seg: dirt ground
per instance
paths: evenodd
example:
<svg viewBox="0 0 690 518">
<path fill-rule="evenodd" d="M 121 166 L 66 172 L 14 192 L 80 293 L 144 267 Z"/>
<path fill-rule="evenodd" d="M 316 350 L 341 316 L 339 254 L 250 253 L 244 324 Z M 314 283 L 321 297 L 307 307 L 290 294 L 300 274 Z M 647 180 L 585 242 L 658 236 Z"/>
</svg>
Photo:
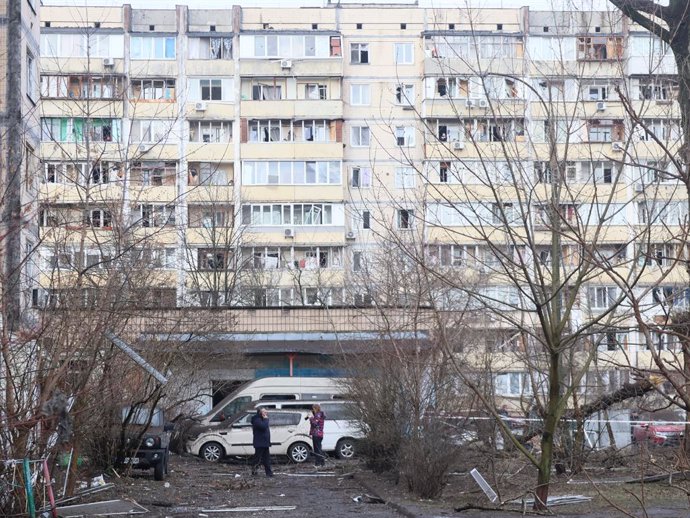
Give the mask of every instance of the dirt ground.
<svg viewBox="0 0 690 518">
<path fill-rule="evenodd" d="M 474 510 L 455 512 L 455 507 L 470 504 L 487 507 L 492 506 L 468 473 L 468 462 L 451 475 L 441 497 L 432 501 L 416 499 L 391 479 L 368 471 L 361 462 L 330 459 L 325 469 L 317 473 L 312 464 L 296 465 L 278 461 L 274 463 L 275 477 L 269 479 L 262 474 L 253 478 L 245 461 L 234 461 L 211 464 L 194 457 L 173 455 L 171 459 L 169 476 L 165 482 L 155 482 L 150 472 L 134 472 L 128 475 L 106 477 L 115 487 L 94 495 L 81 502 L 122 498 L 133 499 L 150 511 L 144 517 L 217 516 L 271 516 L 288 518 L 310 516 L 326 518 L 350 517 L 357 514 L 375 518 L 407 516 L 434 518 L 445 516 L 506 518 L 520 516 L 519 506 L 508 506 L 501 510 Z M 555 476 L 550 495 L 583 495 L 593 497 L 590 502 L 553 508 L 552 516 L 598 518 L 625 516 L 664 518 L 690 517 L 690 507 L 687 494 L 680 489 L 669 487 L 667 483 L 625 484 L 633 475 L 659 473 L 658 465 L 649 464 L 633 471 L 628 467 L 611 467 L 588 471 L 586 475 L 573 478 Z M 499 489 L 501 501 L 519 497 L 535 478 L 520 458 L 504 457 L 487 466 L 486 461 L 479 468 L 492 486 Z M 294 510 L 219 513 L 220 508 L 294 506 Z M 356 502 L 352 498 L 367 494 L 381 496 L 388 504 Z M 690 482 L 675 482 L 681 488 L 690 489 Z"/>
</svg>

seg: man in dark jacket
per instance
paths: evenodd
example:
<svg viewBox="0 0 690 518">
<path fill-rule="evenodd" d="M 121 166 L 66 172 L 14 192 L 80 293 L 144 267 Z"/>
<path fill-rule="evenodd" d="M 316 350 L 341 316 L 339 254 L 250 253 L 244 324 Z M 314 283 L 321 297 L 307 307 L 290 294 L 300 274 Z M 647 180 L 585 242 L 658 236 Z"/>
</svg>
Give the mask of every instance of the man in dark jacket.
<svg viewBox="0 0 690 518">
<path fill-rule="evenodd" d="M 269 450 L 270 446 L 270 432 L 268 414 L 266 409 L 260 407 L 255 415 L 251 419 L 253 435 L 253 445 L 255 450 L 255 454 L 252 460 L 252 475 L 256 475 L 259 465 L 263 464 L 265 471 L 267 477 L 273 477 L 271 466 Z"/>
</svg>

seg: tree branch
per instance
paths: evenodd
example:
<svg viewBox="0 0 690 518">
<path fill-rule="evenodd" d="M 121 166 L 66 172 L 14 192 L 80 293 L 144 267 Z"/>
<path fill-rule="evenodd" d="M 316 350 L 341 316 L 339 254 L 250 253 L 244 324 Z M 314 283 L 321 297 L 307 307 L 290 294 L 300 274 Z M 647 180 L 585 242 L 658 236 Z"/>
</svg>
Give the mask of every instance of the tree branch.
<svg viewBox="0 0 690 518">
<path fill-rule="evenodd" d="M 608 0 L 619 9 L 629 18 L 643 27 L 651 33 L 659 37 L 664 41 L 671 44 L 672 35 L 669 30 L 645 15 L 646 14 L 659 18 L 665 21 L 668 15 L 666 7 L 657 4 L 651 0 Z"/>
</svg>

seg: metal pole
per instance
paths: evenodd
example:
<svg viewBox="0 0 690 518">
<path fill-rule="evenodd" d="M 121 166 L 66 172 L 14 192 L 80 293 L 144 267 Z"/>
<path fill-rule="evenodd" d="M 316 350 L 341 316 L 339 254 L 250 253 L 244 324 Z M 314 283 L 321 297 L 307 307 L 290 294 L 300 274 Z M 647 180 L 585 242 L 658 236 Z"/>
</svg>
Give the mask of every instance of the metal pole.
<svg viewBox="0 0 690 518">
<path fill-rule="evenodd" d="M 50 503 L 51 513 L 54 518 L 58 518 L 57 509 L 55 503 L 55 496 L 54 496 L 52 479 L 49 471 L 47 459 L 43 459 L 43 470 L 45 481 L 46 481 L 47 491 Z"/>
<path fill-rule="evenodd" d="M 23 458 L 23 468 L 25 488 L 26 495 L 27 509 L 30 518 L 35 518 L 35 507 L 32 487 L 31 482 L 31 478 L 30 467 L 28 458 Z"/>
</svg>

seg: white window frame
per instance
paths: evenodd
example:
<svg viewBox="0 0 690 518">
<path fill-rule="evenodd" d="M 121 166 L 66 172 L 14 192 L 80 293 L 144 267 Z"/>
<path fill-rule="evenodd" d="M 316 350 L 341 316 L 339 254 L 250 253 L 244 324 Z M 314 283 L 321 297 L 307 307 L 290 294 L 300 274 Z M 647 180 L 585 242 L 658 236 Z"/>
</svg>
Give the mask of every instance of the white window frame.
<svg viewBox="0 0 690 518">
<path fill-rule="evenodd" d="M 363 42 L 354 42 L 350 44 L 350 64 L 361 65 L 371 64 L 370 58 L 370 54 L 369 43 Z M 366 55 L 366 58 L 363 62 L 362 57 Z M 356 55 L 356 59 L 352 59 L 355 57 Z"/>
<path fill-rule="evenodd" d="M 371 188 L 372 184 L 372 169 L 368 167 L 353 166 L 351 169 L 350 182 L 350 186 L 353 188 Z"/>
<path fill-rule="evenodd" d="M 363 83 L 356 83 L 350 85 L 350 104 L 353 106 L 369 106 L 371 102 L 371 85 Z"/>
<path fill-rule="evenodd" d="M 394 49 L 393 62 L 398 65 L 410 65 L 414 64 L 414 43 L 402 42 L 400 43 L 394 43 Z"/>
<path fill-rule="evenodd" d="M 350 145 L 353 147 L 366 148 L 371 145 L 371 132 L 369 126 L 352 126 L 350 134 Z"/>
<path fill-rule="evenodd" d="M 413 147 L 415 144 L 415 128 L 412 126 L 396 126 L 394 131 L 395 135 L 395 142 L 396 146 L 401 147 Z"/>
<path fill-rule="evenodd" d="M 395 85 L 395 101 L 397 105 L 404 106 L 413 106 L 415 103 L 415 85 L 410 83 L 403 83 Z"/>
<path fill-rule="evenodd" d="M 417 171 L 412 167 L 396 167 L 395 172 L 395 188 L 403 189 L 414 188 L 416 184 Z"/>
</svg>

